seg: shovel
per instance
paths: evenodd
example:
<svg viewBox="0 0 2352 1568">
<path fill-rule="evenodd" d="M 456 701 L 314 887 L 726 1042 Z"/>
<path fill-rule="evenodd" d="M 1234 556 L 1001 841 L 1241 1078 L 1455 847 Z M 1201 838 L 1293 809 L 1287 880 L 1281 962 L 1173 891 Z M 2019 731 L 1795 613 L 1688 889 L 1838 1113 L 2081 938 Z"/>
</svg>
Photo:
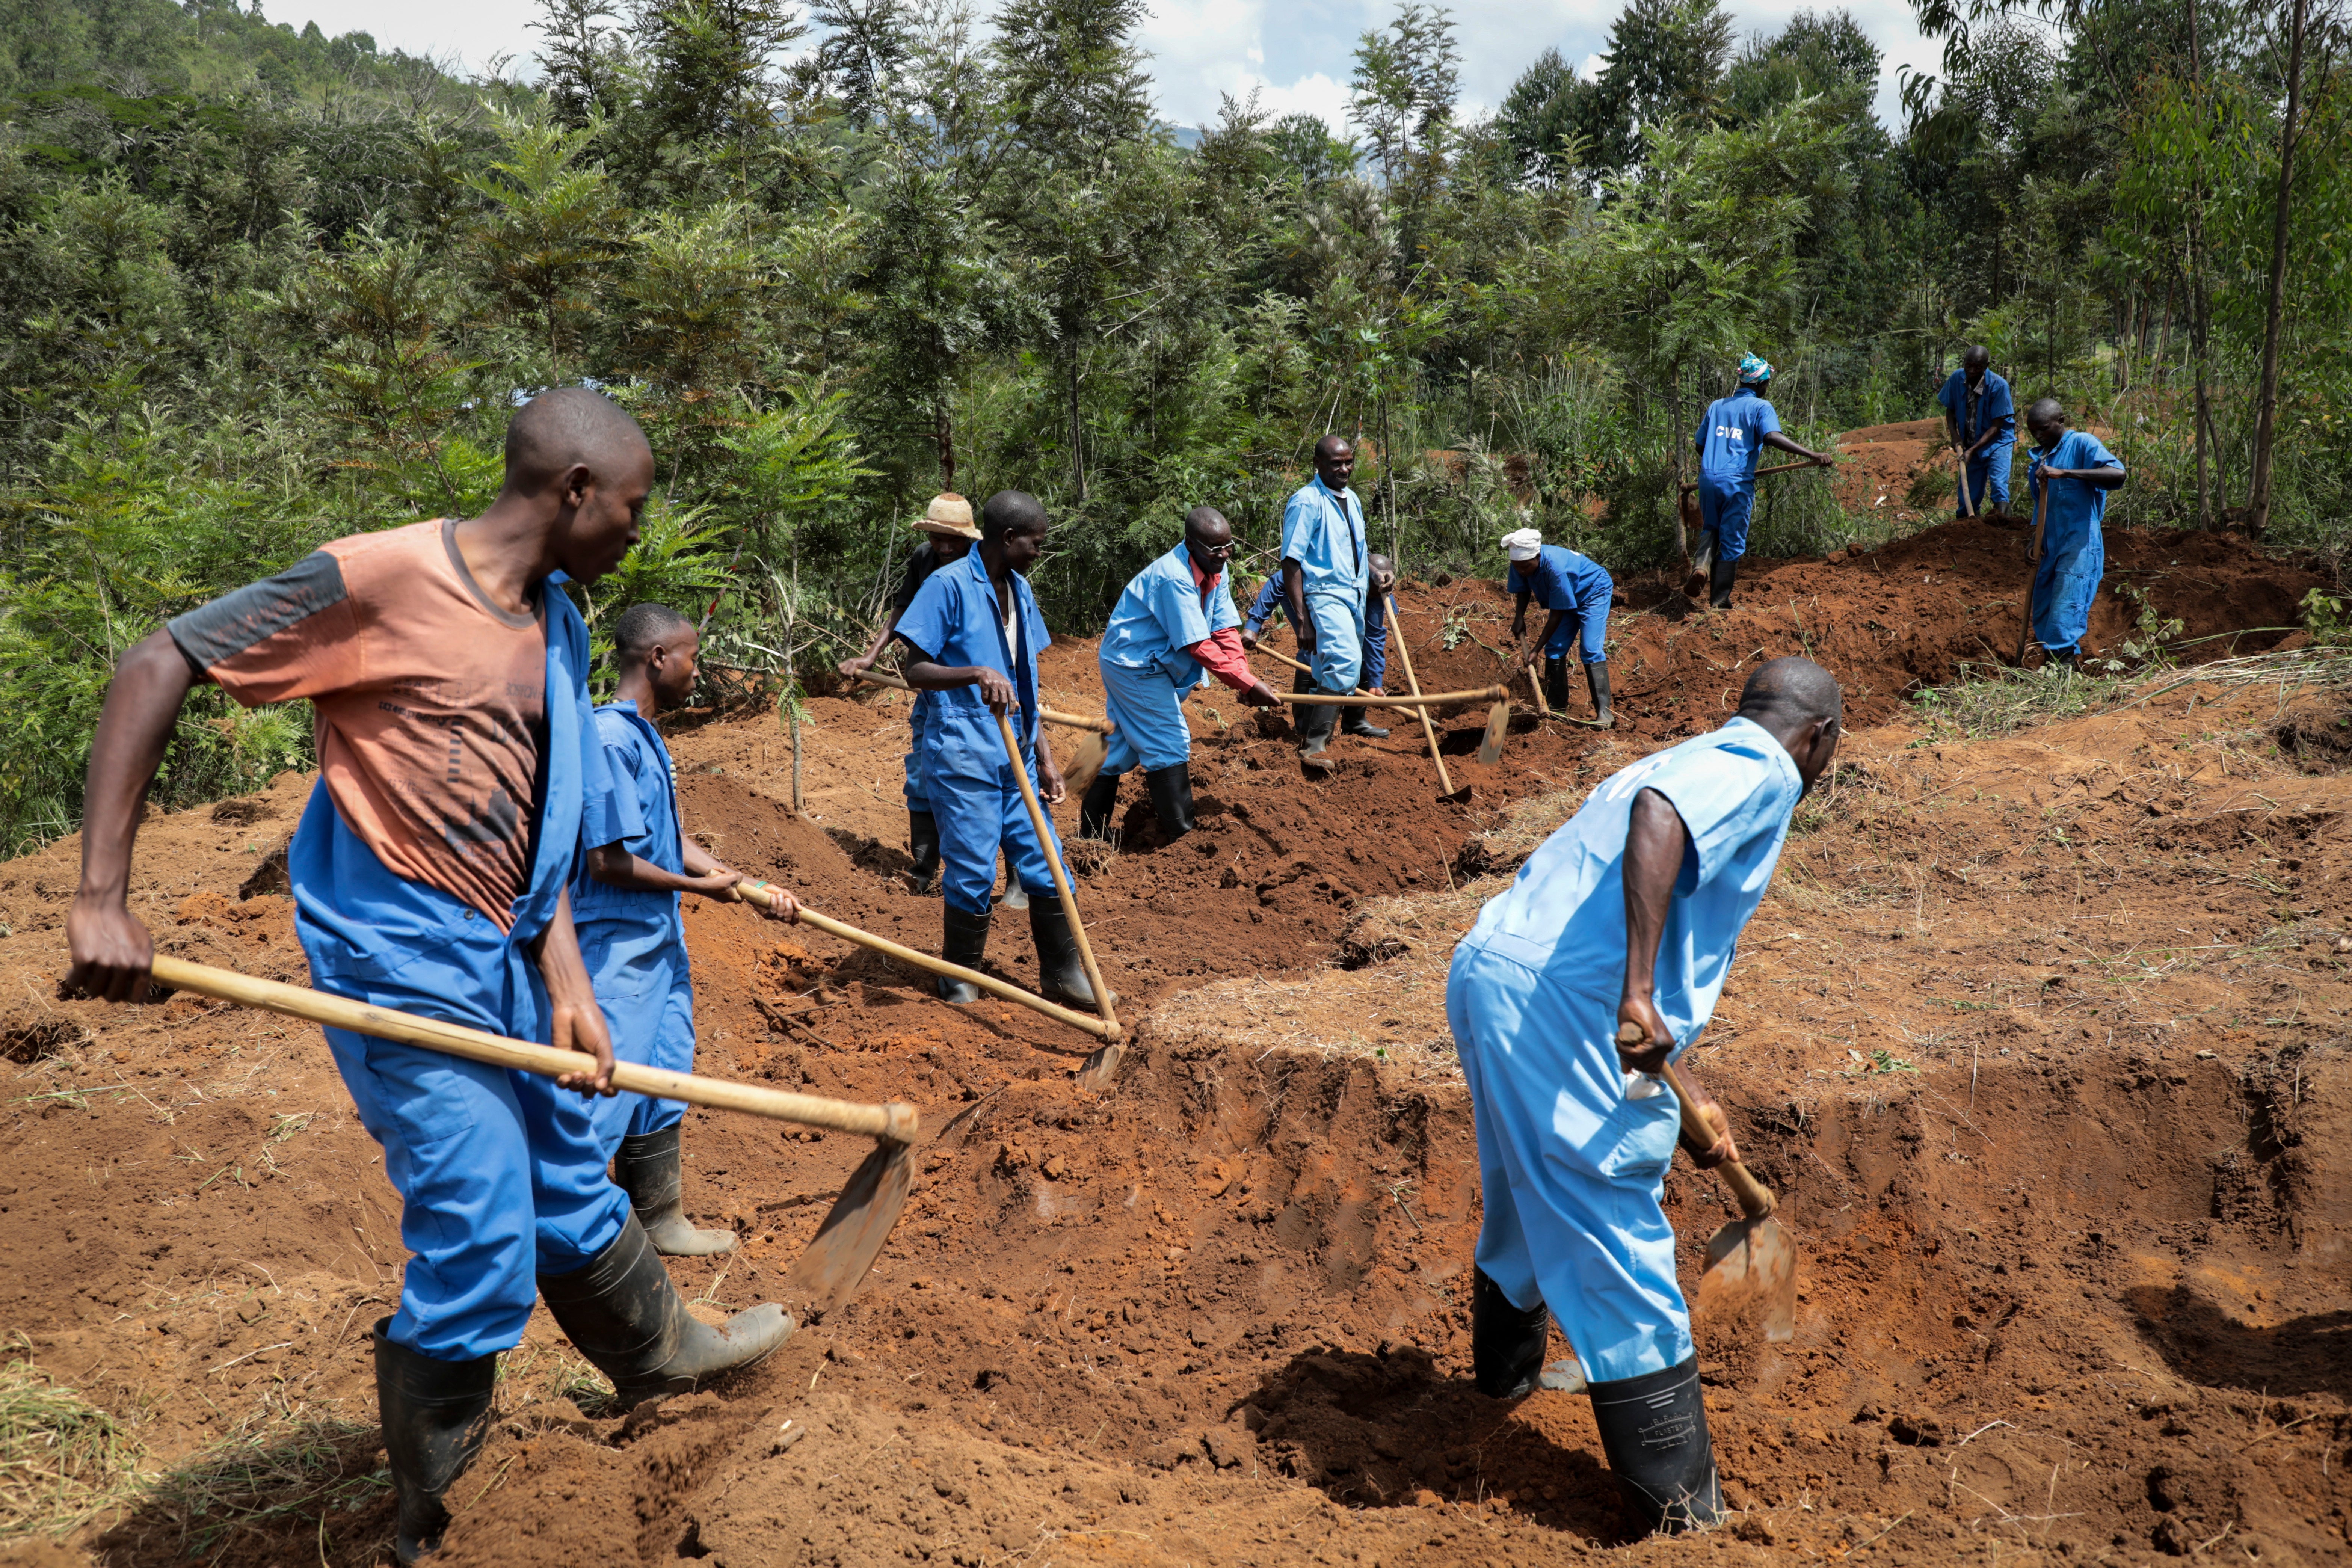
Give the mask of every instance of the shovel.
<svg viewBox="0 0 2352 1568">
<path fill-rule="evenodd" d="M 841 1306 L 854 1295 L 886 1241 L 911 1191 L 911 1147 L 920 1130 L 919 1113 L 908 1103 L 868 1106 L 618 1061 L 611 1077 L 614 1089 L 875 1138 L 877 1145 L 852 1173 L 815 1236 L 786 1277 L 785 1290 L 820 1313 Z M 152 965 L 153 983 L 375 1037 L 422 1047 L 499 1068 L 552 1077 L 593 1070 L 593 1058 L 585 1053 L 560 1049 L 158 954 Z"/>
<path fill-rule="evenodd" d="M 1797 1255 L 1793 1241 L 1776 1218 L 1776 1197 L 1738 1161 L 1726 1161 L 1717 1168 L 1740 1207 L 1742 1216 L 1723 1226 L 1708 1242 L 1696 1300 L 1699 1315 L 1734 1317 L 1760 1307 L 1767 1342 L 1780 1343 L 1793 1339 Z M 1719 1133 L 1706 1119 L 1672 1063 L 1667 1063 L 1662 1076 L 1678 1099 L 1684 1131 L 1694 1142 L 1714 1142 Z M 1638 1024 L 1621 1025 L 1619 1042 L 1639 1046 L 1645 1037 Z"/>
</svg>

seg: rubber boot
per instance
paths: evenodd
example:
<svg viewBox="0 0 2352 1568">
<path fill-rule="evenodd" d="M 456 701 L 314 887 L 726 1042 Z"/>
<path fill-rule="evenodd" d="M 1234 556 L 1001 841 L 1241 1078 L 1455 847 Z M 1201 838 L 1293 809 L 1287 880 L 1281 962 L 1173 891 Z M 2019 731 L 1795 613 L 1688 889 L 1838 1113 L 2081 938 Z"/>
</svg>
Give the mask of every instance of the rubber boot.
<svg viewBox="0 0 2352 1568">
<path fill-rule="evenodd" d="M 674 1124 L 655 1132 L 625 1136 L 614 1163 L 613 1181 L 629 1195 L 634 1213 L 656 1251 L 668 1256 L 698 1257 L 730 1251 L 737 1244 L 733 1231 L 696 1228 L 683 1214 L 680 1138 L 683 1124 Z"/>
<path fill-rule="evenodd" d="M 1710 605 L 1715 609 L 1728 609 L 1731 605 L 1731 593 L 1736 578 L 1737 560 L 1718 559 L 1713 563 L 1710 574 Z"/>
<path fill-rule="evenodd" d="M 1077 827 L 1078 836 L 1108 840 L 1111 833 L 1111 819 L 1115 809 L 1120 774 L 1098 774 L 1081 799 Z"/>
<path fill-rule="evenodd" d="M 2063 651 L 2046 652 L 2046 663 L 2058 668 L 2063 676 L 2070 677 L 2078 669 L 2079 658 L 2079 648 L 2070 648 Z"/>
<path fill-rule="evenodd" d="M 1492 1398 L 1516 1400 L 1535 1392 L 1541 1373 L 1549 1325 L 1549 1311 L 1540 1300 L 1533 1309 L 1520 1309 L 1481 1270 L 1474 1268 L 1472 1341 L 1475 1382 L 1480 1392 Z"/>
<path fill-rule="evenodd" d="M 1010 860 L 1006 858 L 1003 862 L 1005 890 L 996 902 L 1003 908 L 1015 910 L 1025 910 L 1029 903 L 1029 895 L 1021 884 Z"/>
<path fill-rule="evenodd" d="M 1153 805 L 1162 835 L 1171 841 L 1191 832 L 1196 825 L 1188 763 L 1181 762 L 1146 773 Z"/>
<path fill-rule="evenodd" d="M 1567 661 L 1565 657 L 1554 658 L 1549 656 L 1545 658 L 1543 682 L 1546 701 L 1554 714 L 1565 716 L 1568 706 L 1568 686 Z"/>
<path fill-rule="evenodd" d="M 1295 704 L 1293 723 L 1302 764 L 1315 773 L 1327 772 L 1331 764 L 1324 755 L 1332 733 L 1335 711 L 1331 706 L 1319 704 Z M 1294 683 L 1294 693 L 1308 693 L 1320 690 L 1310 674 L 1301 671 Z"/>
<path fill-rule="evenodd" d="M 909 809 L 908 839 L 911 863 L 910 884 L 912 890 L 919 894 L 928 894 L 935 889 L 940 864 L 940 846 L 936 817 L 931 812 Z"/>
<path fill-rule="evenodd" d="M 1610 679 L 1607 662 L 1603 660 L 1584 666 L 1590 693 L 1595 711 L 1594 723 L 1601 729 L 1613 728 Z"/>
<path fill-rule="evenodd" d="M 943 904 L 944 919 L 942 958 L 967 969 L 978 969 L 983 957 L 991 922 L 991 913 L 971 914 Z M 982 994 L 979 988 L 964 981 L 942 974 L 936 983 L 938 994 L 944 1000 L 954 1005 L 968 1005 L 978 1002 Z"/>
<path fill-rule="evenodd" d="M 538 1276 L 540 1295 L 572 1343 L 614 1383 L 617 1405 L 625 1411 L 650 1398 L 694 1391 L 755 1364 L 783 1343 L 797 1325 L 780 1304 L 767 1303 L 736 1313 L 716 1329 L 694 1319 L 634 1214 L 617 1238 L 588 1266 L 567 1274 Z"/>
<path fill-rule="evenodd" d="M 1066 914 L 1057 895 L 1049 897 L 1033 896 L 1029 907 L 1031 931 L 1038 959 L 1040 976 L 1039 994 L 1047 1000 L 1077 1009 L 1097 1010 L 1096 998 Z"/>
<path fill-rule="evenodd" d="M 1360 707 L 1349 707 L 1339 710 L 1341 716 L 1339 728 L 1342 734 L 1369 739 L 1386 739 L 1391 732 L 1390 729 L 1373 725 L 1369 721 L 1367 709 Z"/>
<path fill-rule="evenodd" d="M 1634 1378 L 1590 1384 L 1589 1390 L 1609 1468 L 1616 1476 L 1629 1510 L 1650 1530 L 1675 1533 L 1713 1525 L 1723 1518 L 1723 1505 L 1702 1395 L 1696 1354 L 1676 1366 Z"/>
<path fill-rule="evenodd" d="M 384 1318 L 374 1328 L 375 1367 L 381 1426 L 397 1503 L 395 1554 L 399 1563 L 413 1563 L 437 1552 L 450 1518 L 443 1501 L 444 1493 L 474 1460 L 487 1434 L 496 1380 L 496 1355 L 462 1362 L 437 1361 L 390 1340 L 391 1318 Z"/>
</svg>

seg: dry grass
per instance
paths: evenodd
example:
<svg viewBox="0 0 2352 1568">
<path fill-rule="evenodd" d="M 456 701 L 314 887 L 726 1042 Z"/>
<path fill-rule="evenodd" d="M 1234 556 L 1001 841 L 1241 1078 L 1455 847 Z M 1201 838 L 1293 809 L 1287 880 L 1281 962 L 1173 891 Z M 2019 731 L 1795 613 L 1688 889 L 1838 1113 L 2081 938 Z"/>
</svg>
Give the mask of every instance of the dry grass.
<svg viewBox="0 0 2352 1568">
<path fill-rule="evenodd" d="M 60 1537 L 121 1503 L 140 1484 L 142 1450 L 115 1419 L 73 1390 L 57 1385 L 27 1359 L 17 1359 L 0 1370 L 0 1542 L 41 1535 Z"/>
</svg>

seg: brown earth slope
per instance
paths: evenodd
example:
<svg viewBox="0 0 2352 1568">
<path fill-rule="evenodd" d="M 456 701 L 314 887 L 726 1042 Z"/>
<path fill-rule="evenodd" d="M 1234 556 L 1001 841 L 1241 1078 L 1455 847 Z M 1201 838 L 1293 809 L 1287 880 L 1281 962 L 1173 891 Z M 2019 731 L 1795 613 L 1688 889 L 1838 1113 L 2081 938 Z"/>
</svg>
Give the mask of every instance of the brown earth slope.
<svg viewBox="0 0 2352 1568">
<path fill-rule="evenodd" d="M 1607 736 L 1521 713 L 1500 765 L 1472 758 L 1481 712 L 1456 715 L 1445 741 L 1469 805 L 1439 805 L 1417 726 L 1342 747 L 1333 780 L 1304 784 L 1279 730 L 1213 696 L 1193 704 L 1203 830 L 1163 846 L 1131 789 L 1122 849 L 1081 879 L 1080 900 L 1139 1039 L 1108 1094 L 1073 1086 L 1087 1038 L 999 1003 L 950 1010 L 898 965 L 715 905 L 690 910 L 707 1071 L 923 1106 L 931 1132 L 915 1199 L 865 1293 L 737 1385 L 623 1422 L 542 1318 L 506 1368 L 497 1433 L 457 1493 L 451 1563 L 1528 1562 L 1787 1553 L 1926 1563 L 2242 1553 L 2257 1563 L 2340 1562 L 2352 1524 L 2347 1017 L 2352 716 L 2329 691 L 2202 688 L 2000 741 L 1950 742 L 1906 726 L 1900 690 L 1969 661 L 2009 578 L 2013 534 L 1942 529 L 1856 561 L 1775 564 L 1727 617 L 1622 613 L 1613 627 L 1627 727 Z M 1773 1351 L 1706 1334 L 1704 1367 L 1735 1523 L 1704 1542 L 1625 1544 L 1583 1402 L 1549 1393 L 1507 1409 L 1468 1385 L 1465 1279 L 1478 1217 L 1475 1150 L 1442 1014 L 1445 954 L 1482 900 L 1595 780 L 1669 736 L 1705 726 L 1755 659 L 1811 647 L 1846 679 L 1864 725 L 1799 826 L 1700 1057 L 1797 1224 L 1807 1266 L 1798 1341 Z M 359 1564 L 389 1548 L 365 1330 L 398 1289 L 397 1209 L 314 1032 L 187 998 L 140 1013 L 50 1002 L 75 844 L 1 867 L 0 1334 L 125 1425 L 144 1475 L 70 1541 L 66 1562 Z M 787 810 L 791 753 L 772 719 L 703 725 L 676 737 L 690 828 L 737 862 L 793 881 L 835 916 L 931 947 L 938 903 L 904 893 L 897 702 L 825 698 L 803 734 L 810 822 Z M 302 969 L 268 864 L 308 786 L 289 776 L 266 795 L 148 823 L 134 897 L 167 951 L 291 979 Z M 861 1145 L 698 1112 L 689 1119 L 688 1206 L 748 1238 L 736 1259 L 672 1266 L 709 1310 L 756 1301 L 791 1261 Z M 2315 574 L 2209 539 L 2125 536 L 2116 559 L 2191 636 L 2283 625 Z M 1490 584 L 1403 596 L 1425 685 L 1480 684 L 1508 610 Z M 1726 1212 L 1713 1182 L 1679 1170 L 1667 1196 L 1691 1255 Z M 1049 656 L 1049 697 L 1098 704 L 1085 644 Z M 1016 980 L 1034 973 L 1024 924 L 1003 920 L 989 956 Z"/>
</svg>

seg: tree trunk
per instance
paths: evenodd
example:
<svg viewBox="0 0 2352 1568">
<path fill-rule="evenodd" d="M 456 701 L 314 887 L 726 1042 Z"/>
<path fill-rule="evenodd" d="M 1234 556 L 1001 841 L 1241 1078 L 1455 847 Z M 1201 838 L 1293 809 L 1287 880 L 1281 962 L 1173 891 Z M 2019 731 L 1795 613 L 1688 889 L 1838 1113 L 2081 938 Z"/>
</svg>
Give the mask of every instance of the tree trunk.
<svg viewBox="0 0 2352 1568">
<path fill-rule="evenodd" d="M 1087 484 L 1083 447 L 1083 427 L 1080 409 L 1078 358 L 1075 347 L 1070 353 L 1068 364 L 1068 397 L 1072 472 L 1079 501 L 1083 504 L 1087 499 Z"/>
<path fill-rule="evenodd" d="M 1401 578 L 1403 574 L 1403 559 L 1401 550 L 1401 537 L 1395 507 L 1396 458 L 1391 437 L 1388 397 L 1383 396 L 1381 408 L 1381 422 L 1382 498 L 1391 538 L 1391 558 L 1393 568 Z"/>
<path fill-rule="evenodd" d="M 954 492 L 956 485 L 953 433 L 950 410 L 945 399 L 935 399 L 933 407 L 934 416 L 934 437 L 941 475 L 942 491 Z"/>
<path fill-rule="evenodd" d="M 2292 18 L 2286 103 L 2280 135 L 2280 163 L 2273 220 L 2273 248 L 2267 281 L 2267 302 L 2250 495 L 2246 519 L 2247 532 L 2258 538 L 2267 527 L 2271 504 L 2292 191 L 2298 132 L 2302 62 L 2305 37 L 2307 0 L 2295 0 Z"/>
<path fill-rule="evenodd" d="M 2158 345 L 2150 365 L 2152 380 L 2159 384 L 2169 384 L 2168 351 L 2175 297 L 2176 277 L 2168 275 L 2167 279 L 2167 292 L 2158 324 Z"/>
<path fill-rule="evenodd" d="M 2209 302 L 2202 268 L 2201 226 L 2193 216 L 2187 231 L 2189 268 L 2187 302 L 2189 346 L 2193 370 L 2198 527 L 2210 528 L 2212 521 L 2210 465 L 2214 462 L 2211 408 L 2209 392 Z"/>
</svg>

